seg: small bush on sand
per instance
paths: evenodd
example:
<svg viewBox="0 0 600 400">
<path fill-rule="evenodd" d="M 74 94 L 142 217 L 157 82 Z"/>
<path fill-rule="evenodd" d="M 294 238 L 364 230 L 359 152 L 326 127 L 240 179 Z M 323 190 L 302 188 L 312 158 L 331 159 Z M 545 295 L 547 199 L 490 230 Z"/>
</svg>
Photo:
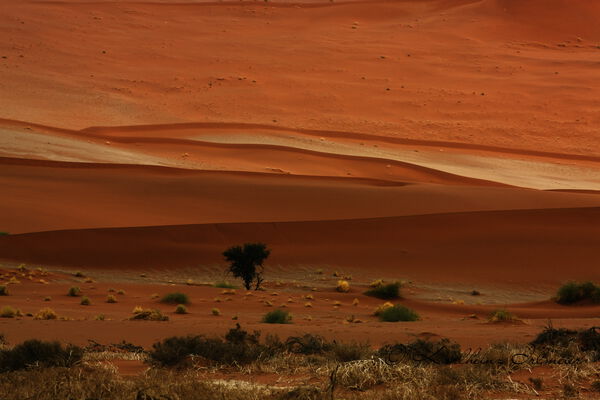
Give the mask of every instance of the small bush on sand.
<svg viewBox="0 0 600 400">
<path fill-rule="evenodd" d="M 58 318 L 58 316 L 55 311 L 50 308 L 44 308 L 40 310 L 34 316 L 35 321 L 36 320 L 54 320 Z"/>
<path fill-rule="evenodd" d="M 380 285 L 365 292 L 366 295 L 377 298 L 387 300 L 396 299 L 400 298 L 399 290 L 401 285 L 400 282 L 392 282 L 394 283 L 384 284 Z"/>
<path fill-rule="evenodd" d="M 8 291 L 8 287 L 6 286 L 0 285 L 0 296 L 7 296 L 9 295 Z"/>
<path fill-rule="evenodd" d="M 71 287 L 68 292 L 67 295 L 72 297 L 76 297 L 81 295 L 81 291 L 79 287 Z"/>
<path fill-rule="evenodd" d="M 414 321 L 418 321 L 419 317 L 417 313 L 411 309 L 408 308 L 401 305 L 397 305 L 384 309 L 379 315 L 379 319 L 384 322 Z"/>
<path fill-rule="evenodd" d="M 385 302 L 377 307 L 374 312 L 374 315 L 377 316 L 381 315 L 382 312 L 388 308 L 390 308 L 394 306 L 394 304 L 390 302 Z"/>
<path fill-rule="evenodd" d="M 160 321 L 167 321 L 169 320 L 168 316 L 163 315 L 159 310 L 151 309 L 144 309 L 140 311 L 134 309 L 134 315 L 129 320 L 137 320 Z"/>
<path fill-rule="evenodd" d="M 123 289 L 119 289 L 117 292 L 118 295 L 125 295 L 126 293 Z"/>
<path fill-rule="evenodd" d="M 4 372 L 25 369 L 31 366 L 54 367 L 71 367 L 77 364 L 81 361 L 83 354 L 83 350 L 78 347 L 69 345 L 63 348 L 59 342 L 46 342 L 38 340 L 28 340 L 10 350 L 0 350 L 0 371 Z"/>
<path fill-rule="evenodd" d="M 80 302 L 80 305 L 88 306 L 91 305 L 91 300 L 86 296 L 82 297 L 82 298 Z"/>
<path fill-rule="evenodd" d="M 566 305 L 584 301 L 590 301 L 594 303 L 600 303 L 600 287 L 592 282 L 589 281 L 580 283 L 576 282 L 569 282 L 560 287 L 558 291 L 555 299 L 557 303 Z"/>
<path fill-rule="evenodd" d="M 213 286 L 217 288 L 230 289 L 236 289 L 237 287 L 227 281 L 219 281 L 221 282 L 216 282 Z"/>
<path fill-rule="evenodd" d="M 49 296 L 46 296 L 44 299 L 45 302 L 48 302 L 52 300 L 53 299 Z"/>
<path fill-rule="evenodd" d="M 186 306 L 182 304 L 178 304 L 175 310 L 176 315 L 177 314 L 187 314 L 188 312 Z"/>
<path fill-rule="evenodd" d="M 189 303 L 189 299 L 187 295 L 183 293 L 177 292 L 173 293 L 170 293 L 164 296 L 161 300 L 162 303 L 173 304 L 181 304 L 188 305 Z"/>
<path fill-rule="evenodd" d="M 108 295 L 107 298 L 106 302 L 109 303 L 117 303 L 117 298 L 113 295 Z"/>
<path fill-rule="evenodd" d="M 11 318 L 18 317 L 22 315 L 20 311 L 20 310 L 14 308 L 10 306 L 4 306 L 0 311 L 0 318 Z"/>
<path fill-rule="evenodd" d="M 73 274 L 76 277 L 84 277 L 84 274 L 80 271 L 78 271 Z"/>
<path fill-rule="evenodd" d="M 284 324 L 291 323 L 292 317 L 288 311 L 278 309 L 273 311 L 269 312 L 263 317 L 262 322 L 272 324 Z"/>
<path fill-rule="evenodd" d="M 489 322 L 513 322 L 518 321 L 518 319 L 515 315 L 508 311 L 504 309 L 500 309 L 495 311 L 488 317 Z"/>
<path fill-rule="evenodd" d="M 344 280 L 339 280 L 336 287 L 336 291 L 344 293 L 346 293 L 350 291 L 350 285 L 348 281 Z"/>
<path fill-rule="evenodd" d="M 369 287 L 374 288 L 376 288 L 381 286 L 385 283 L 384 282 L 382 279 L 378 279 L 373 281 L 369 284 Z"/>
</svg>

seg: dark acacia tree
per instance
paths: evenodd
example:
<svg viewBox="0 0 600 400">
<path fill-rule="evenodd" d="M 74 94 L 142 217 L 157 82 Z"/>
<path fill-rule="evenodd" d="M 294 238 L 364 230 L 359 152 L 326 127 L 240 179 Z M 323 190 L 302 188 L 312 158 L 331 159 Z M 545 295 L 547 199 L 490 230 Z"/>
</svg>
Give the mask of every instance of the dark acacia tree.
<svg viewBox="0 0 600 400">
<path fill-rule="evenodd" d="M 234 276 L 243 280 L 246 290 L 250 290 L 251 286 L 255 281 L 255 290 L 258 290 L 264 279 L 262 275 L 264 271 L 263 263 L 266 258 L 270 255 L 270 251 L 264 243 L 247 243 L 242 246 L 233 246 L 226 250 L 223 255 L 230 264 L 229 270 Z"/>
</svg>

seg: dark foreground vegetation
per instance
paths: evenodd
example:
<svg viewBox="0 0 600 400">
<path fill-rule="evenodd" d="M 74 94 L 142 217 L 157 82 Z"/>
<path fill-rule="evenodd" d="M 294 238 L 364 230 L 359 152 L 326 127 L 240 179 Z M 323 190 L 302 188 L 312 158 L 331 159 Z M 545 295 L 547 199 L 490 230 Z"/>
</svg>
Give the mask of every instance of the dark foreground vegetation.
<svg viewBox="0 0 600 400">
<path fill-rule="evenodd" d="M 569 282 L 560 287 L 555 299 L 557 303 L 566 305 L 583 302 L 600 303 L 600 286 L 592 282 L 588 281 L 589 282 Z"/>
<path fill-rule="evenodd" d="M 262 338 L 260 331 L 248 332 L 238 324 L 222 337 L 189 336 L 168 338 L 156 344 L 148 351 L 128 343 L 106 346 L 94 342 L 84 349 L 51 342 L 27 341 L 12 347 L 5 345 L 0 351 L 0 398 L 4 400 L 27 399 L 105 399 L 109 400 L 204 399 L 212 400 L 265 399 L 328 400 L 332 399 L 367 400 L 428 399 L 453 400 L 499 398 L 514 398 L 516 394 L 536 397 L 540 391 L 545 398 L 594 397 L 600 389 L 598 361 L 600 353 L 600 332 L 594 328 L 582 330 L 556 329 L 550 325 L 529 344 L 521 345 L 497 344 L 476 354 L 449 339 L 431 340 L 420 339 L 407 343 L 391 343 L 375 350 L 367 343 L 340 343 L 311 333 L 282 339 L 271 335 Z M 534 370 L 540 366 L 534 355 L 540 359 L 566 361 L 559 366 L 553 365 L 562 379 L 553 383 L 535 376 L 526 384 L 509 379 L 510 375 L 520 369 Z M 105 361 L 125 356 L 145 361 L 150 369 L 136 377 L 122 377 Z M 259 375 L 273 376 L 272 384 L 257 384 L 247 377 Z M 311 385 L 286 384 L 288 378 L 297 383 L 300 376 Z M 533 356 L 523 360 L 524 353 Z"/>
</svg>

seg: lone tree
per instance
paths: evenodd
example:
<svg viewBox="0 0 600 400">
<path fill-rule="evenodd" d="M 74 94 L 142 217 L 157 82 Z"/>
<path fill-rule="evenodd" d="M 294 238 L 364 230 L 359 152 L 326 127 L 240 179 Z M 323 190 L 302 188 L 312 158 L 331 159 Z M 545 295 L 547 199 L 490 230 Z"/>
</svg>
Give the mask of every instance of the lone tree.
<svg viewBox="0 0 600 400">
<path fill-rule="evenodd" d="M 229 270 L 234 276 L 243 280 L 246 290 L 250 290 L 254 280 L 255 282 L 255 290 L 258 290 L 263 280 L 262 274 L 264 270 L 263 262 L 270 254 L 270 250 L 262 243 L 247 243 L 242 246 L 233 246 L 226 250 L 223 255 L 230 264 Z"/>
</svg>

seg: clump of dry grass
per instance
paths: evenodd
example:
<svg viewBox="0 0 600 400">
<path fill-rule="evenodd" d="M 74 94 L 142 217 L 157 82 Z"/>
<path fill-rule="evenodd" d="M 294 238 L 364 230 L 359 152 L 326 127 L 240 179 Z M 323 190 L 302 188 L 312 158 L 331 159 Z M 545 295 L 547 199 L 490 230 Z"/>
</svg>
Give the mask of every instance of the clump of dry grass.
<svg viewBox="0 0 600 400">
<path fill-rule="evenodd" d="M 35 321 L 36 320 L 53 320 L 58 319 L 58 316 L 55 311 L 50 308 L 43 308 L 37 312 L 34 316 Z"/>
<path fill-rule="evenodd" d="M 107 298 L 106 302 L 109 303 L 117 303 L 117 298 L 113 295 L 108 295 Z"/>
<path fill-rule="evenodd" d="M 214 316 L 219 316 L 221 315 L 221 311 L 217 308 L 212 308 L 211 310 L 211 314 Z"/>
<path fill-rule="evenodd" d="M 350 285 L 348 281 L 346 280 L 339 280 L 336 287 L 336 291 L 344 293 L 346 293 L 350 291 Z"/>
<path fill-rule="evenodd" d="M 512 313 L 504 309 L 500 309 L 495 311 L 490 315 L 488 320 L 492 323 L 503 322 L 517 322 L 521 320 L 518 318 Z"/>
<path fill-rule="evenodd" d="M 22 315 L 21 311 L 11 306 L 4 306 L 0 311 L 0 318 L 10 318 L 21 317 Z"/>
<path fill-rule="evenodd" d="M 129 320 L 137 320 L 160 321 L 168 321 L 169 317 L 162 314 L 159 310 L 153 309 L 143 309 L 140 307 L 135 307 L 133 313 L 135 314 Z"/>
</svg>

